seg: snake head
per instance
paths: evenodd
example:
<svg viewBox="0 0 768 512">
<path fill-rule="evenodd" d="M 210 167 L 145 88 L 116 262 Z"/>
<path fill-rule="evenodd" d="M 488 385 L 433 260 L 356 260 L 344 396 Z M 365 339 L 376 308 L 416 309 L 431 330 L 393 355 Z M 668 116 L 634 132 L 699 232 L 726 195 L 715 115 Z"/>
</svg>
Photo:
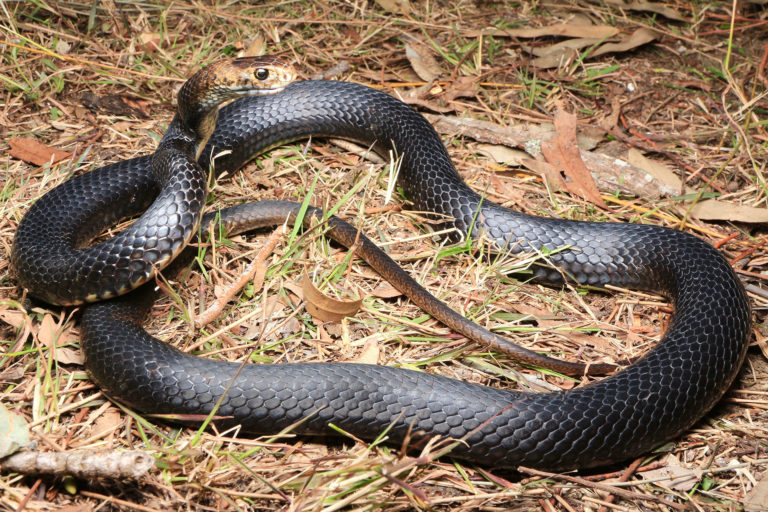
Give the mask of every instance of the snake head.
<svg viewBox="0 0 768 512">
<path fill-rule="evenodd" d="M 227 101 L 238 97 L 278 93 L 290 83 L 295 80 L 297 75 L 292 65 L 274 56 L 259 56 L 219 60 L 201 69 L 185 82 L 178 94 L 178 116 L 186 129 L 195 134 L 199 149 L 204 146 L 214 129 L 219 105 Z"/>
</svg>

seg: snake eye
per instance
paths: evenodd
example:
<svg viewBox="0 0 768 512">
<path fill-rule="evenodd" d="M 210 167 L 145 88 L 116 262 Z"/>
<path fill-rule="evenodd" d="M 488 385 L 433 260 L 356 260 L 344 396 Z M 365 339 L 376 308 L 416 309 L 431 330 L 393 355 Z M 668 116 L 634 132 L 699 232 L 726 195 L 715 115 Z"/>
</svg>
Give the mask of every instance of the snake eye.
<svg viewBox="0 0 768 512">
<path fill-rule="evenodd" d="M 269 71 L 265 68 L 258 68 L 255 73 L 255 77 L 259 80 L 266 80 L 269 76 Z"/>
</svg>

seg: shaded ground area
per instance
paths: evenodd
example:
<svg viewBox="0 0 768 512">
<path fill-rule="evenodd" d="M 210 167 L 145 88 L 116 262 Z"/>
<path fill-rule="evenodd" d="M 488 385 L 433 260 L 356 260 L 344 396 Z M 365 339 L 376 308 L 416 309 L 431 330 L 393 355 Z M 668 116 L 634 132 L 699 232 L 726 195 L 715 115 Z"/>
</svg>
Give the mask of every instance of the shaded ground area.
<svg viewBox="0 0 768 512">
<path fill-rule="evenodd" d="M 302 76 L 353 81 L 381 89 L 413 105 L 436 126 L 464 179 L 476 190 L 513 209 L 540 215 L 584 220 L 652 223 L 689 231 L 719 247 L 747 285 L 756 321 L 748 360 L 738 380 L 722 402 L 688 433 L 644 459 L 574 476 L 575 481 L 498 471 L 457 462 L 345 439 L 322 440 L 285 436 L 255 439 L 228 432 L 176 428 L 115 406 L 87 379 L 79 349 L 78 310 L 24 301 L 6 257 L 0 258 L 1 401 L 29 422 L 39 449 L 47 451 L 146 449 L 156 458 L 156 468 L 138 481 L 0 475 L 0 507 L 4 510 L 190 509 L 213 510 L 295 510 L 384 509 L 491 510 L 513 507 L 523 510 L 768 510 L 765 443 L 768 429 L 765 252 L 768 91 L 768 20 L 759 2 L 726 3 L 560 2 L 397 3 L 381 2 L 291 2 L 267 8 L 239 4 L 12 2 L 2 4 L 0 132 L 3 171 L 0 230 L 3 255 L 9 255 L 17 223 L 37 197 L 73 176 L 105 164 L 151 152 L 171 119 L 176 89 L 194 70 L 223 55 L 276 53 L 295 63 Z M 524 369 L 444 328 L 396 293 L 370 269 L 314 232 L 295 240 L 284 239 L 264 262 L 264 286 L 249 284 L 217 321 L 197 330 L 190 323 L 245 268 L 263 244 L 264 237 L 237 237 L 205 252 L 206 271 L 171 285 L 180 298 L 160 300 L 153 311 L 152 332 L 185 350 L 210 357 L 257 363 L 309 361 L 360 361 L 413 368 L 486 385 L 547 390 L 572 388 L 580 382 L 538 369 Z M 301 200 L 311 191 L 313 205 L 336 208 L 371 236 L 428 289 L 463 314 L 529 348 L 572 361 L 590 363 L 632 360 L 649 349 L 667 326 L 672 309 L 659 298 L 624 290 L 611 294 L 546 288 L 508 277 L 527 260 L 507 258 L 488 261 L 471 248 L 449 246 L 429 233 L 429 222 L 394 193 L 389 201 L 390 161 L 371 162 L 364 148 L 314 139 L 275 149 L 213 187 L 210 208 L 266 198 Z M 340 324 L 314 320 L 301 305 L 299 280 L 306 268 L 326 292 L 338 287 L 365 297 L 360 313 Z M 596 189 L 570 156 L 556 164 L 547 149 L 566 143 L 569 128 L 577 131 L 585 165 L 596 174 Z"/>
</svg>

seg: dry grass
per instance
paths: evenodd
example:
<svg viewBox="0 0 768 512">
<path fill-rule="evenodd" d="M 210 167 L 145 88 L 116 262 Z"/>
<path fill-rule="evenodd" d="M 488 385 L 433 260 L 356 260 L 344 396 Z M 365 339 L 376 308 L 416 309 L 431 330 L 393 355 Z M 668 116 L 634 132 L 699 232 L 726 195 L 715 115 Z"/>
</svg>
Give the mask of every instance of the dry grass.
<svg viewBox="0 0 768 512">
<path fill-rule="evenodd" d="M 171 117 L 174 91 L 187 75 L 218 56 L 262 48 L 291 58 L 305 77 L 328 71 L 344 59 L 351 67 L 337 77 L 400 93 L 420 83 L 405 57 L 404 44 L 413 37 L 432 43 L 447 80 L 482 75 L 477 94 L 452 100 L 450 115 L 470 116 L 504 124 L 549 122 L 559 101 L 578 114 L 582 128 L 597 127 L 609 115 L 614 98 L 622 103 L 621 114 L 600 138 L 603 147 L 634 147 L 674 168 L 694 194 L 718 192 L 725 200 L 764 208 L 766 199 L 766 23 L 757 7 L 742 6 L 733 20 L 729 4 L 678 5 L 687 22 L 671 21 L 653 13 L 612 10 L 592 3 L 443 5 L 417 2 L 408 16 L 390 16 L 376 2 L 287 2 L 271 8 L 248 8 L 240 4 L 112 2 L 35 2 L 2 3 L 0 142 L 4 180 L 0 197 L 0 239 L 4 256 L 9 253 L 16 227 L 27 208 L 46 191 L 74 175 L 110 162 L 151 152 Z M 31 422 L 40 447 L 47 450 L 146 448 L 157 458 L 157 469 L 139 482 L 0 475 L 0 509 L 244 510 L 445 509 L 597 510 L 603 504 L 616 510 L 737 510 L 766 470 L 766 355 L 765 232 L 761 225 L 687 220 L 685 227 L 719 245 L 749 285 L 756 315 L 755 343 L 738 383 L 709 416 L 662 451 L 675 454 L 690 472 L 702 470 L 689 491 L 627 472 L 641 501 L 592 489 L 587 482 L 615 483 L 632 461 L 573 482 L 499 472 L 457 462 L 408 457 L 385 446 L 346 439 L 322 440 L 286 436 L 254 439 L 231 433 L 175 428 L 115 406 L 90 383 L 81 364 L 61 358 L 78 355 L 77 311 L 23 302 L 6 257 L 0 260 L 0 319 L 19 325 L 0 323 L 2 402 Z M 207 251 L 207 273 L 194 275 L 178 290 L 185 309 L 166 298 L 156 306 L 152 330 L 178 347 L 233 360 L 249 357 L 253 362 L 348 361 L 373 353 L 379 364 L 411 367 L 492 386 L 513 386 L 515 381 L 532 381 L 541 389 L 573 387 L 573 380 L 517 367 L 444 329 L 402 298 L 378 299 L 374 290 L 384 284 L 369 268 L 356 263 L 347 268 L 346 254 L 314 234 L 279 246 L 261 290 L 248 289 L 225 315 L 205 330 L 191 330 L 190 318 L 211 301 L 212 288 L 230 281 L 257 251 L 264 239 L 239 239 Z M 450 250 L 422 232 L 419 215 L 384 206 L 387 165 L 373 164 L 333 145 L 315 141 L 273 151 L 214 188 L 215 206 L 264 198 L 301 199 L 313 188 L 313 205 L 336 206 L 379 242 L 427 288 L 473 320 L 512 336 L 518 344 L 574 360 L 622 360 L 644 352 L 659 336 L 669 315 L 653 298 L 627 293 L 610 296 L 517 283 L 502 273 L 517 261 L 486 262 L 470 250 Z M 502 167 L 480 154 L 473 139 L 444 137 L 459 170 L 473 187 L 514 209 L 559 217 L 679 225 L 688 205 L 680 200 L 653 201 L 643 197 L 612 201 L 608 212 L 548 188 L 526 169 Z M 567 20 L 575 13 L 629 31 L 647 25 L 662 33 L 661 40 L 632 52 L 607 55 L 576 65 L 542 71 L 529 67 L 522 42 L 512 39 L 468 36 L 471 31 L 492 24 L 539 26 Z M 368 295 L 362 313 L 342 324 L 317 324 L 305 313 L 291 292 L 305 267 Z M 30 137 L 76 156 L 53 168 L 32 166 L 5 155 L 12 136 Z M 83 93 L 123 98 L 129 105 L 91 110 L 84 106 Z M 57 351 L 51 350 L 40 330 L 50 320 L 60 326 Z M 657 466 L 663 452 L 638 463 Z M 342 204 L 342 198 L 356 183 L 360 191 Z"/>
</svg>

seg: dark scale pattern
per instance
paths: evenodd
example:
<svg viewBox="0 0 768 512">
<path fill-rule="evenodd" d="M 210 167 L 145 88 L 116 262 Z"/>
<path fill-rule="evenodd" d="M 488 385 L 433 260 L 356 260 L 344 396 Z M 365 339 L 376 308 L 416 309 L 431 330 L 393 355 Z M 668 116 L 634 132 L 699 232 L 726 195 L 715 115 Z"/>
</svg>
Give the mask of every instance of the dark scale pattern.
<svg viewBox="0 0 768 512">
<path fill-rule="evenodd" d="M 15 237 L 11 260 L 19 283 L 37 297 L 53 304 L 70 305 L 96 301 L 122 294 L 149 280 L 157 270 L 166 266 L 183 248 L 195 233 L 205 199 L 207 176 L 200 166 L 190 161 L 180 149 L 158 152 L 154 172 L 151 168 L 152 157 L 141 157 L 113 164 L 76 177 L 47 193 L 31 207 L 20 223 Z M 144 212 L 129 228 L 115 237 L 95 245 L 83 248 L 92 238 L 121 219 Z M 179 140 L 177 120 L 174 120 L 164 138 Z M 190 147 L 194 147 L 194 141 L 187 141 Z"/>
<path fill-rule="evenodd" d="M 391 148 L 403 158 L 398 182 L 419 208 L 453 215 L 457 228 L 466 233 L 475 217 L 481 224 L 472 231 L 485 230 L 500 246 L 514 249 L 572 247 L 569 251 L 552 255 L 551 260 L 570 276 L 582 283 L 615 285 L 659 292 L 675 300 L 676 314 L 664 338 L 646 357 L 610 378 L 566 392 L 536 394 L 493 389 L 402 369 L 350 364 L 248 365 L 235 380 L 217 413 L 255 433 L 274 433 L 306 417 L 298 432 L 328 433 L 331 422 L 361 438 L 373 438 L 395 421 L 389 439 L 398 444 L 411 428 L 421 436 L 469 436 L 467 446 L 461 445 L 451 454 L 494 466 L 524 465 L 554 470 L 589 467 L 636 457 L 687 429 L 717 402 L 734 378 L 744 358 L 750 326 L 750 312 L 745 293 L 733 270 L 714 248 L 693 236 L 655 226 L 587 223 L 532 217 L 507 210 L 485 199 L 478 214 L 479 197 L 461 181 L 434 130 L 418 113 L 386 94 L 357 85 L 337 82 L 298 82 L 278 95 L 240 100 L 221 110 L 218 127 L 200 161 L 208 162 L 212 151 L 233 151 L 216 162 L 217 172 L 232 171 L 253 155 L 277 144 L 309 135 L 345 137 L 372 145 L 384 154 Z M 122 298 L 89 307 L 83 315 L 83 337 L 88 369 L 100 386 L 118 399 L 146 412 L 198 414 L 209 412 L 233 378 L 237 365 L 187 356 L 146 335 L 138 325 L 149 299 L 138 305 L 135 299 Z M 131 169 L 134 175 L 146 173 L 146 159 L 115 165 Z M 544 281 L 559 283 L 561 272 L 541 268 L 536 275 Z M 100 183 L 98 193 L 110 189 L 111 185 Z"/>
</svg>

